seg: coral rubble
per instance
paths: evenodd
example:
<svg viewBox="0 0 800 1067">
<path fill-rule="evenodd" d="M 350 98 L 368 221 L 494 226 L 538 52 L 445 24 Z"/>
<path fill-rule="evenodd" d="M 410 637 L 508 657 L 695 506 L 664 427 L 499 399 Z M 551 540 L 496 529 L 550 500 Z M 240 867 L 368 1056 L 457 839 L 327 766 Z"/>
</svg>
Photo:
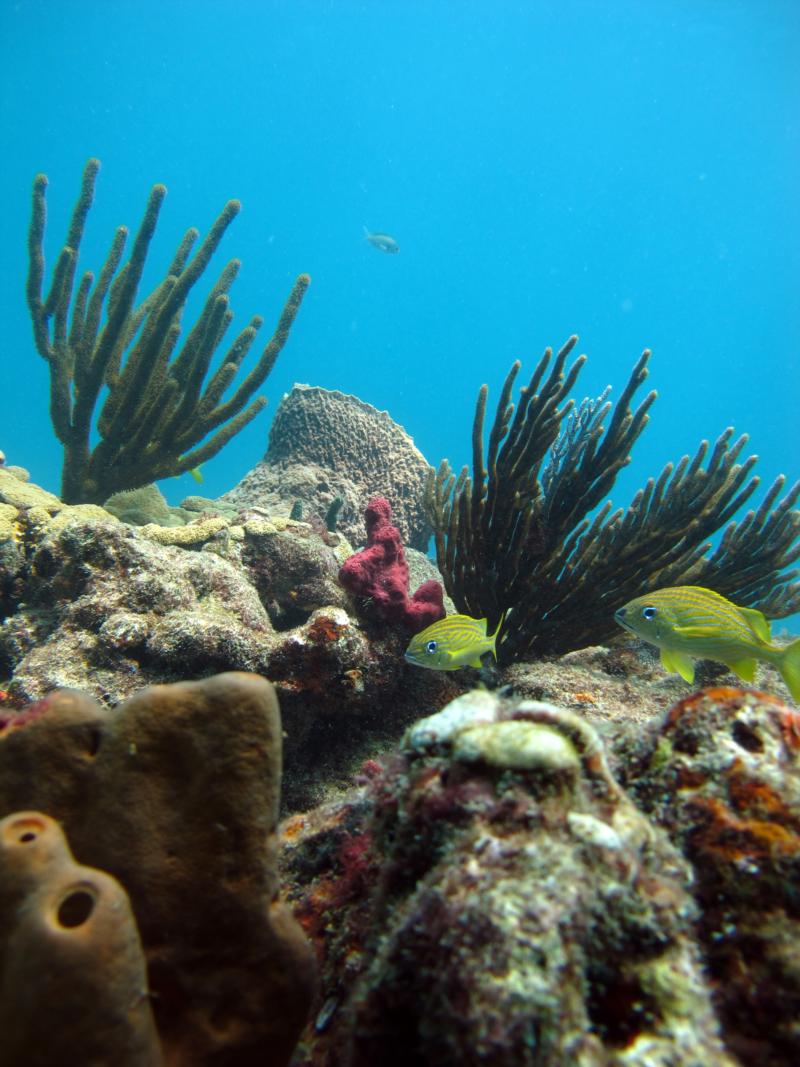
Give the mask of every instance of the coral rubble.
<svg viewBox="0 0 800 1067">
<path fill-rule="evenodd" d="M 611 774 L 599 735 L 580 716 L 541 702 L 500 698 L 484 691 L 469 693 L 408 730 L 401 753 L 369 766 L 350 795 L 284 824 L 284 862 L 296 914 L 317 945 L 323 968 L 315 1028 L 308 1030 L 294 1063 L 318 1067 L 416 1064 L 420 1067 L 475 1065 L 645 1067 L 650 1065 L 735 1067 L 738 1061 L 726 1048 L 695 927 L 698 917 L 691 867 L 666 832 L 639 810 Z"/>
<path fill-rule="evenodd" d="M 800 1063 L 800 755 L 800 714 L 773 696 L 757 691 L 718 686 L 681 699 L 654 732 L 630 769 L 632 795 L 684 851 L 695 871 L 694 894 L 700 906 L 698 931 L 728 1045 L 747 1063 L 778 1064 Z"/>
<path fill-rule="evenodd" d="M 40 699 L 55 687 L 82 688 L 106 705 L 114 705 L 144 686 L 232 670 L 255 671 L 273 679 L 281 696 L 290 766 L 283 794 L 291 806 L 311 803 L 325 781 L 340 779 L 360 754 L 366 755 L 380 740 L 394 740 L 422 707 L 445 700 L 459 690 L 452 681 L 408 673 L 401 657 L 407 638 L 380 624 L 361 625 L 336 573 L 351 550 L 340 537 L 279 515 L 269 519 L 252 509 L 209 518 L 202 513 L 183 527 L 129 526 L 94 505 L 69 506 L 35 486 L 0 470 L 0 690 L 0 711 Z"/>
</svg>

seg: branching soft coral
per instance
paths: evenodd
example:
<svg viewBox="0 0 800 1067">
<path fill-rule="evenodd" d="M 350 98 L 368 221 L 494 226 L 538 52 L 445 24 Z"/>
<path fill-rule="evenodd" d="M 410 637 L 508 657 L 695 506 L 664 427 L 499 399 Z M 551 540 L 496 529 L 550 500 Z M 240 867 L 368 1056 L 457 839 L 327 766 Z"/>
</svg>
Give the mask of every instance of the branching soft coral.
<svg viewBox="0 0 800 1067">
<path fill-rule="evenodd" d="M 484 456 L 484 423 L 488 388 L 480 389 L 473 429 L 473 474 L 465 467 L 456 478 L 446 459 L 428 481 L 426 507 L 435 531 L 438 566 L 458 610 L 478 618 L 488 616 L 490 631 L 507 612 L 497 649 L 501 664 L 520 658 L 557 654 L 607 640 L 615 634 L 614 610 L 633 597 L 662 586 L 692 584 L 708 586 L 740 604 L 761 609 L 769 618 L 781 617 L 800 610 L 800 585 L 791 566 L 799 557 L 800 512 L 794 508 L 800 494 L 799 481 L 778 501 L 785 481 L 782 475 L 772 484 L 759 508 L 731 521 L 758 486 L 760 478 L 750 475 L 757 456 L 737 462 L 748 441 L 746 434 L 733 441 L 733 428 L 725 429 L 712 448 L 703 440 L 695 455 L 667 465 L 657 479 L 650 478 L 626 509 L 614 509 L 606 497 L 645 425 L 656 394 L 653 390 L 633 409 L 633 396 L 646 378 L 649 350 L 642 353 L 616 406 L 604 399 L 575 408 L 568 396 L 587 357 L 580 355 L 567 370 L 567 360 L 578 339 L 572 336 L 554 358 L 548 348 L 514 406 L 510 399 L 521 363 L 515 362 L 504 383 Z M 719 544 L 712 552 L 709 539 L 728 522 Z"/>
<path fill-rule="evenodd" d="M 194 469 L 213 456 L 265 407 L 266 398 L 254 396 L 269 374 L 285 342 L 310 280 L 306 274 L 298 276 L 273 334 L 255 366 L 229 398 L 223 400 L 264 321 L 256 315 L 234 340 L 214 373 L 205 381 L 213 357 L 233 317 L 227 294 L 239 270 L 239 260 L 230 260 L 210 291 L 198 319 L 175 356 L 188 295 L 205 270 L 240 207 L 238 200 L 229 201 L 192 257 L 191 253 L 199 235 L 195 228 L 186 232 L 161 283 L 137 304 L 138 287 L 167 188 L 154 185 L 127 262 L 121 266 L 128 235 L 127 227 L 119 226 L 98 277 L 86 270 L 74 291 L 79 252 L 100 163 L 91 158 L 84 171 L 81 192 L 73 213 L 67 237 L 56 263 L 49 293 L 43 297 L 46 175 L 39 174 L 34 181 L 29 243 L 28 301 L 36 347 L 50 367 L 50 414 L 56 434 L 63 447 L 62 497 L 66 503 L 101 503 L 115 492 L 132 489 Z M 102 391 L 108 391 L 96 420 L 93 415 Z"/>
</svg>

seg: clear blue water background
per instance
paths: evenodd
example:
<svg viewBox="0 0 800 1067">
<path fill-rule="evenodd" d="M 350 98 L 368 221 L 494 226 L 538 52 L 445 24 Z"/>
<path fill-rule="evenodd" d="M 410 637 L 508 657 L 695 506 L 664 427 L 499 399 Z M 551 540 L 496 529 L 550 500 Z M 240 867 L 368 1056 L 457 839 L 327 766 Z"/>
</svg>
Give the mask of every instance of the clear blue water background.
<svg viewBox="0 0 800 1067">
<path fill-rule="evenodd" d="M 80 265 L 99 268 L 116 224 L 138 225 L 149 187 L 158 180 L 169 186 L 142 291 L 159 281 L 183 231 L 193 224 L 205 232 L 228 197 L 244 203 L 218 254 L 216 268 L 235 255 L 243 265 L 231 294 L 236 327 L 260 312 L 270 330 L 298 272 L 309 271 L 313 283 L 279 363 L 264 387 L 271 406 L 205 468 L 204 494 L 216 495 L 231 487 L 264 454 L 270 418 L 282 394 L 297 380 L 354 393 L 402 422 L 430 461 L 467 462 L 476 392 L 487 381 L 493 397 L 515 357 L 530 371 L 544 347 L 577 332 L 589 360 L 574 395 L 597 395 L 609 382 L 618 396 L 641 349 L 653 348 L 650 383 L 660 391 L 651 421 L 612 495 L 622 505 L 647 478 L 729 425 L 749 434 L 764 488 L 778 473 L 800 477 L 798 425 L 800 326 L 800 4 L 793 0 L 564 0 L 556 2 L 277 2 L 0 0 L 0 112 L 2 116 L 0 310 L 4 404 L 0 448 L 50 490 L 59 488 L 60 450 L 49 425 L 47 366 L 34 350 L 24 294 L 30 185 L 38 170 L 48 173 L 48 267 L 62 245 L 85 159 L 95 154 L 103 162 Z M 363 241 L 363 225 L 395 235 L 401 254 L 385 256 Z M 161 484 L 172 503 L 198 489 L 188 476 Z"/>
</svg>

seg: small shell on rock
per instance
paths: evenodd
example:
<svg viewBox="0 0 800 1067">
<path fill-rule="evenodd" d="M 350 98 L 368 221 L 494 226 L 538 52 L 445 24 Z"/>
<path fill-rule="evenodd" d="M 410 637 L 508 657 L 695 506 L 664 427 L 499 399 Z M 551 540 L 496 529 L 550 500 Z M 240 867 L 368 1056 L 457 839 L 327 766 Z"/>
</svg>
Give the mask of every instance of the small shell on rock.
<svg viewBox="0 0 800 1067">
<path fill-rule="evenodd" d="M 567 821 L 573 836 L 587 844 L 612 850 L 619 850 L 622 846 L 622 841 L 618 833 L 607 823 L 590 814 L 575 812 L 568 812 Z"/>
<path fill-rule="evenodd" d="M 542 770 L 550 772 L 569 772 L 576 776 L 580 773 L 580 758 L 568 739 L 547 726 L 518 720 L 471 725 L 459 731 L 454 739 L 453 758 L 468 763 L 481 762 L 492 766 L 514 770 Z"/>
</svg>

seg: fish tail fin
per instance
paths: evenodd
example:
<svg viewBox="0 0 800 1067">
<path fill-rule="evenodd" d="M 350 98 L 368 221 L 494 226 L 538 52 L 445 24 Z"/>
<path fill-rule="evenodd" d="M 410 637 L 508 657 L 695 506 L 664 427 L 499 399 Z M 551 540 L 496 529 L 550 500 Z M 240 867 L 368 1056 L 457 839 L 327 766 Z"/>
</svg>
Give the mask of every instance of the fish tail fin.
<svg viewBox="0 0 800 1067">
<path fill-rule="evenodd" d="M 490 643 L 489 647 L 496 661 L 497 660 L 496 647 L 496 642 L 501 628 L 505 620 L 507 610 L 506 608 L 501 615 L 500 619 L 494 632 L 489 639 Z"/>
<path fill-rule="evenodd" d="M 371 232 L 367 226 L 363 225 L 362 227 L 364 232 L 364 238 L 367 239 L 371 236 Z"/>
<path fill-rule="evenodd" d="M 777 663 L 778 669 L 794 701 L 800 703 L 800 637 L 785 647 Z"/>
</svg>

